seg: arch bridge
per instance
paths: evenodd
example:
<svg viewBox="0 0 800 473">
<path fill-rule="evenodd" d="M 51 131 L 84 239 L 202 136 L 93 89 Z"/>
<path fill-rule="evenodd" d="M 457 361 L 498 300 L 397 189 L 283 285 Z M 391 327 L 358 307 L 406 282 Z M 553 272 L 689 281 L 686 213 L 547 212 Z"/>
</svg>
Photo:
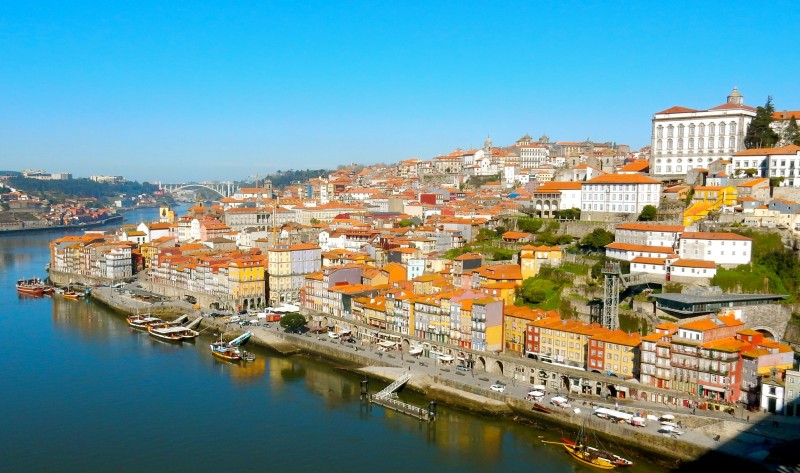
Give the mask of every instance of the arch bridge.
<svg viewBox="0 0 800 473">
<path fill-rule="evenodd" d="M 173 194 L 181 190 L 196 189 L 200 188 L 209 190 L 223 197 L 230 197 L 238 191 L 239 186 L 232 182 L 229 181 L 225 182 L 206 182 L 196 183 L 196 182 L 172 184 L 159 183 L 159 189 L 169 193 Z"/>
</svg>

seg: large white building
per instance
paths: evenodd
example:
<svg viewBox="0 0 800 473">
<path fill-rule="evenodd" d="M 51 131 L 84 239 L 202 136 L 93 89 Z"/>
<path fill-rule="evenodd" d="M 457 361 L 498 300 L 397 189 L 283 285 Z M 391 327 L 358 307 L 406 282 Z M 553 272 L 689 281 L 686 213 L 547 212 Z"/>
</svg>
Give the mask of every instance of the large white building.
<svg viewBox="0 0 800 473">
<path fill-rule="evenodd" d="M 790 144 L 785 146 L 776 148 L 757 148 L 744 150 L 733 155 L 733 171 L 735 176 L 748 175 L 755 171 L 754 176 L 767 178 L 782 177 L 783 181 L 778 185 L 793 187 L 800 187 L 800 146 Z"/>
<path fill-rule="evenodd" d="M 743 103 L 743 96 L 735 87 L 725 103 L 706 110 L 698 110 L 680 106 L 674 106 L 653 115 L 652 123 L 650 172 L 654 175 L 685 175 L 688 171 L 698 168 L 707 168 L 709 164 L 718 159 L 729 159 L 733 154 L 745 149 L 744 138 L 751 120 L 755 117 L 756 109 Z"/>
<path fill-rule="evenodd" d="M 752 255 L 752 239 L 733 233 L 711 232 L 684 232 L 680 238 L 678 255 L 683 259 L 688 259 L 709 261 L 725 267 L 734 267 L 738 265 L 750 263 Z"/>
<path fill-rule="evenodd" d="M 581 220 L 588 220 L 602 219 L 606 213 L 639 214 L 647 204 L 658 208 L 661 194 L 661 182 L 644 175 L 635 173 L 625 174 L 610 174 L 602 175 L 581 183 Z"/>
</svg>

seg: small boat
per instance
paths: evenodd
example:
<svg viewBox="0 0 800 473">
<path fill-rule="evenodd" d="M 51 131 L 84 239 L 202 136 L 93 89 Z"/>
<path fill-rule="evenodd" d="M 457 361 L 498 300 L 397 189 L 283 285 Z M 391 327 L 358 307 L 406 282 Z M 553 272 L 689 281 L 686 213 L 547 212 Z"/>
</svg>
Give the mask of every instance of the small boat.
<svg viewBox="0 0 800 473">
<path fill-rule="evenodd" d="M 72 300 L 76 300 L 81 299 L 85 297 L 85 294 L 81 292 L 77 292 L 73 290 L 65 290 L 62 294 L 64 298 Z"/>
<path fill-rule="evenodd" d="M 127 321 L 130 327 L 138 329 L 147 330 L 150 325 L 164 324 L 164 321 L 160 318 L 147 315 L 141 315 L 137 314 L 135 315 L 131 315 L 127 317 Z"/>
<path fill-rule="evenodd" d="M 633 462 L 599 447 L 587 445 L 588 435 L 587 435 L 584 422 L 579 431 L 574 441 L 568 439 L 562 438 L 560 442 L 548 441 L 542 441 L 545 443 L 562 445 L 569 455 L 582 463 L 596 468 L 609 470 L 624 466 L 632 466 Z"/>
<path fill-rule="evenodd" d="M 238 346 L 230 346 L 227 342 L 217 341 L 210 345 L 212 355 L 226 361 L 238 361 L 242 360 L 242 353 Z"/>
<path fill-rule="evenodd" d="M 543 405 L 536 402 L 534 402 L 532 406 L 532 409 L 540 412 L 547 413 L 552 413 L 551 409 Z"/>
<path fill-rule="evenodd" d="M 45 286 L 39 278 L 29 278 L 27 279 L 21 279 L 17 281 L 16 285 L 16 289 L 20 294 L 32 296 L 42 296 L 44 293 Z"/>
<path fill-rule="evenodd" d="M 190 328 L 179 325 L 175 326 L 151 325 L 147 327 L 147 329 L 150 335 L 157 339 L 172 342 L 180 342 L 193 339 L 200 335 L 198 332 Z"/>
</svg>

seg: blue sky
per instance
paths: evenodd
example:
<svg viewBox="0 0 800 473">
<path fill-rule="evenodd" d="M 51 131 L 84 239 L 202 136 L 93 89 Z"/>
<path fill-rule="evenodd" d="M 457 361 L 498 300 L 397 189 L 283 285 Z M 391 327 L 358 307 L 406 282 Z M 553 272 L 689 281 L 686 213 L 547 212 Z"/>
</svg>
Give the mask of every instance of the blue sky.
<svg viewBox="0 0 800 473">
<path fill-rule="evenodd" d="M 762 105 L 770 94 L 778 110 L 800 108 L 796 85 L 800 64 L 794 38 L 800 12 L 796 2 L 640 2 L 515 2 L 471 1 L 261 2 L 2 2 L 0 17 L 0 169 L 40 168 L 85 177 L 92 174 L 119 175 L 138 181 L 237 180 L 287 169 L 332 168 L 345 163 L 392 163 L 412 157 L 427 159 L 460 148 L 478 147 L 489 134 L 495 145 L 508 145 L 526 133 L 561 140 L 616 141 L 637 149 L 649 143 L 651 114 L 676 104 L 701 109 L 720 104 L 736 85 L 749 105 Z"/>
</svg>

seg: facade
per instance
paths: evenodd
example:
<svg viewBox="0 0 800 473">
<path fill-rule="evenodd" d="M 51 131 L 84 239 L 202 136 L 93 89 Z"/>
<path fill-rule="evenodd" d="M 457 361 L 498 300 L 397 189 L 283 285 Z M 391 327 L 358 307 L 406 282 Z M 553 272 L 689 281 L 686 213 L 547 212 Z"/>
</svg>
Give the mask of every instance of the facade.
<svg viewBox="0 0 800 473">
<path fill-rule="evenodd" d="M 648 246 L 671 247 L 676 247 L 678 243 L 680 235 L 684 232 L 685 227 L 681 225 L 663 225 L 646 223 L 628 222 L 616 226 L 615 231 L 615 242 L 625 243 Z"/>
<path fill-rule="evenodd" d="M 735 87 L 724 104 L 705 110 L 698 110 L 679 106 L 675 106 L 654 114 L 652 121 L 650 174 L 665 176 L 672 175 L 681 176 L 696 168 L 706 168 L 713 162 L 719 159 L 727 159 L 745 148 L 744 139 L 748 126 L 755 116 L 756 108 L 743 104 L 743 96 Z"/>
<path fill-rule="evenodd" d="M 269 305 L 278 305 L 282 303 L 295 302 L 300 300 L 300 290 L 305 284 L 305 276 L 321 270 L 321 251 L 318 245 L 311 244 L 297 244 L 293 245 L 280 245 L 268 250 L 269 270 Z"/>
<path fill-rule="evenodd" d="M 633 173 L 629 174 L 608 174 L 597 177 L 582 183 L 581 192 L 581 220 L 602 220 L 606 214 L 639 214 L 647 204 L 658 208 L 661 196 L 661 182 L 644 175 Z"/>
<path fill-rule="evenodd" d="M 680 236 L 678 253 L 681 258 L 714 262 L 718 265 L 726 267 L 733 267 L 743 264 L 749 264 L 752 257 L 752 239 L 733 233 L 709 232 L 685 232 Z"/>
<path fill-rule="evenodd" d="M 765 178 L 783 178 L 778 186 L 791 187 L 800 187 L 800 146 L 790 144 L 785 146 L 776 148 L 757 148 L 744 150 L 733 155 L 733 173 L 738 176 L 750 175 Z"/>
</svg>

